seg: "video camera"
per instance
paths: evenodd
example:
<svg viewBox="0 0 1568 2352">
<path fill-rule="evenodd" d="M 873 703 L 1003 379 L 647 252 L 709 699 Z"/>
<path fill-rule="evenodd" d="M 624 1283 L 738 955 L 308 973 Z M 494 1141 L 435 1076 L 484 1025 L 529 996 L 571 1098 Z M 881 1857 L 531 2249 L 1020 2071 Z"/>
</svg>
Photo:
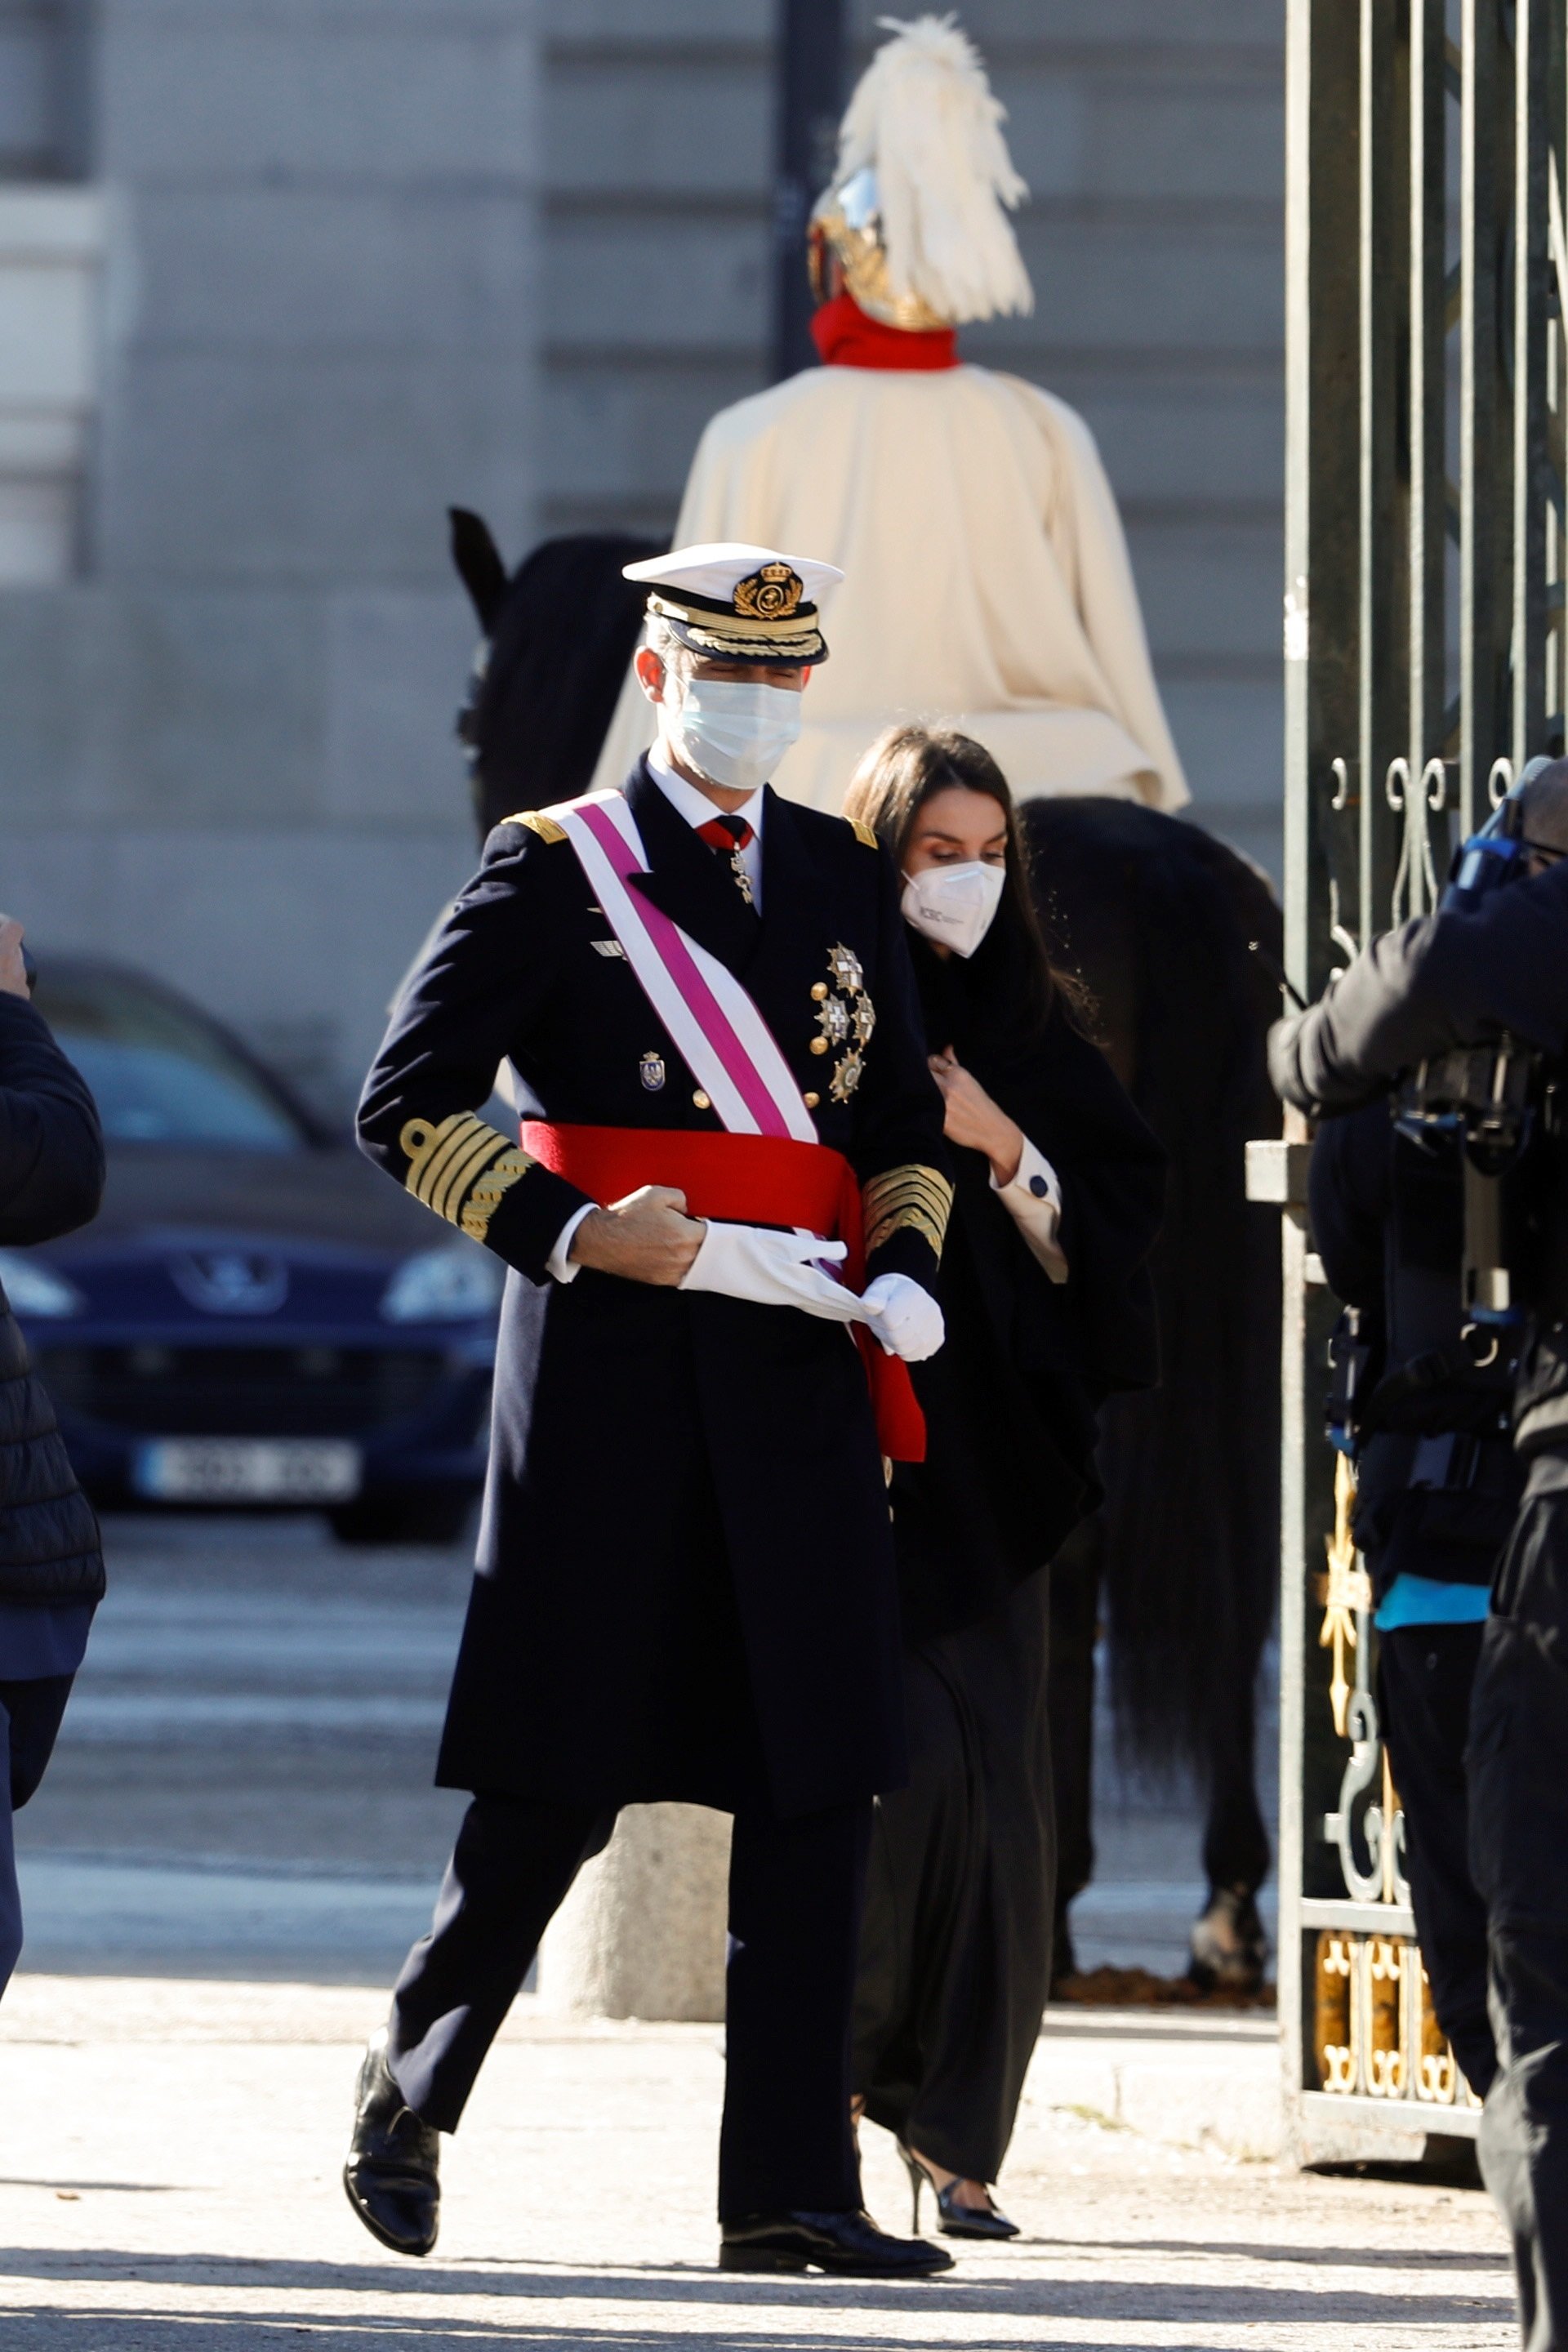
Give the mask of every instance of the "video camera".
<svg viewBox="0 0 1568 2352">
<path fill-rule="evenodd" d="M 1394 1093 L 1394 1118 L 1400 1130 L 1420 1144 L 1462 1138 L 1465 1194 L 1464 1300 L 1468 1314 L 1465 1339 L 1478 1364 L 1493 1362 L 1523 1317 L 1514 1299 L 1507 1257 L 1502 1181 L 1522 1158 L 1545 1104 L 1542 1055 L 1505 1035 L 1496 1044 L 1456 1050 L 1417 1065 Z M 1528 848 L 1522 834 L 1524 788 L 1546 761 L 1529 762 L 1484 827 L 1458 850 L 1438 911 L 1476 912 L 1494 892 L 1526 875 Z"/>
</svg>

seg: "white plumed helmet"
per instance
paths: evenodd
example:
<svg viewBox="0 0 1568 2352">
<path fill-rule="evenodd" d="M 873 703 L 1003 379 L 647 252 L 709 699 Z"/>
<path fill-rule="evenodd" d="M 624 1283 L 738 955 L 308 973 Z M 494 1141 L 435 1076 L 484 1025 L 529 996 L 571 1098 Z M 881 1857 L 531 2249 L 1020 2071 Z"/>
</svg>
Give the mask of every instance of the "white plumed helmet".
<svg viewBox="0 0 1568 2352">
<path fill-rule="evenodd" d="M 857 87 L 842 121 L 835 181 L 813 212 L 813 265 L 820 293 L 822 244 L 838 255 L 850 292 L 861 309 L 888 324 L 918 331 L 1033 310 L 1032 291 L 1008 215 L 1029 193 L 1013 166 L 1001 127 L 1006 113 L 990 88 L 981 58 L 952 16 L 925 16 L 908 23 L 889 16 L 878 21 L 895 36 L 879 49 Z"/>
</svg>

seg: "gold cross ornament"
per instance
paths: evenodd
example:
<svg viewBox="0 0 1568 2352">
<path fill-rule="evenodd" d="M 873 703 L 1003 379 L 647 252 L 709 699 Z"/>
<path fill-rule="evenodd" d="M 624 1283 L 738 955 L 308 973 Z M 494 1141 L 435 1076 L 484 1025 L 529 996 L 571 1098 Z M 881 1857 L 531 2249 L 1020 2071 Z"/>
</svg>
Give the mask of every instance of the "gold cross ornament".
<svg viewBox="0 0 1568 2352">
<path fill-rule="evenodd" d="M 1348 1458 L 1342 1453 L 1336 1456 L 1334 1533 L 1326 1541 L 1328 1570 L 1325 1592 L 1325 1612 L 1319 1637 L 1320 1646 L 1332 1648 L 1334 1666 L 1329 1692 L 1336 1734 L 1348 1737 L 1348 1701 L 1352 1687 L 1346 1675 L 1346 1656 L 1358 1647 L 1356 1613 L 1369 1612 L 1373 1604 L 1371 1580 L 1360 1563 L 1350 1524 L 1355 1492 L 1355 1478 Z"/>
</svg>

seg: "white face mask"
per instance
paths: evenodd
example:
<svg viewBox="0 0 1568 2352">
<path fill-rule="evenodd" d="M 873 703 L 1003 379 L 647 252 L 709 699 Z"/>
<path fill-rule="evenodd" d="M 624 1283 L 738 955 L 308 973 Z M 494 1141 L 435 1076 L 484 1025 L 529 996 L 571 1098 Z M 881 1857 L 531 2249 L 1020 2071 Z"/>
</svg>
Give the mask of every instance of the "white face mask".
<svg viewBox="0 0 1568 2352">
<path fill-rule="evenodd" d="M 902 897 L 903 918 L 917 930 L 963 958 L 971 957 L 985 937 L 995 916 L 1005 885 L 1005 867 L 975 862 L 929 867 L 906 878 Z"/>
<path fill-rule="evenodd" d="M 687 763 L 711 782 L 736 791 L 752 792 L 768 781 L 785 751 L 799 738 L 802 696 L 796 691 L 764 685 L 686 677 L 679 704 L 665 703 L 665 730 L 669 743 Z M 666 671 L 667 695 L 672 673 Z"/>
</svg>

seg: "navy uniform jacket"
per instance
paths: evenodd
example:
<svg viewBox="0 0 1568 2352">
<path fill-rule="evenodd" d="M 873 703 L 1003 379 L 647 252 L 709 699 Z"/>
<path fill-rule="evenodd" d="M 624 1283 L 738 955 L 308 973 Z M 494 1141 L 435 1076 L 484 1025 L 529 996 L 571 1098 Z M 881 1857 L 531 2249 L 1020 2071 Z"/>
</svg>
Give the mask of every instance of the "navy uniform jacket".
<svg viewBox="0 0 1568 2352">
<path fill-rule="evenodd" d="M 442 1785 L 600 1803 L 669 1799 L 804 1812 L 898 1785 L 904 1775 L 900 1644 L 888 1504 L 863 1369 L 846 1328 L 795 1310 L 632 1282 L 584 1268 L 564 1286 L 545 1272 L 558 1234 L 585 1197 L 474 1116 L 509 1058 L 532 1115 L 558 1123 L 721 1131 L 626 959 L 601 951 L 611 937 L 573 847 L 546 819 L 503 823 L 401 1001 L 360 1105 L 362 1145 L 390 1173 L 510 1265 L 497 1363 L 491 1459 L 478 1568 L 437 1777 Z M 639 766 L 626 787 L 651 869 L 637 887 L 743 980 L 809 1100 L 822 1140 L 850 1159 L 867 1202 L 868 1276 L 901 1270 L 933 1289 L 948 1192 L 941 1099 L 929 1074 L 891 862 L 847 823 L 770 796 L 763 828 L 762 920 L 746 907 L 731 874 Z M 815 1053 L 835 947 L 858 956 L 876 1018 L 858 1084 L 832 1099 L 843 1050 Z"/>
</svg>

